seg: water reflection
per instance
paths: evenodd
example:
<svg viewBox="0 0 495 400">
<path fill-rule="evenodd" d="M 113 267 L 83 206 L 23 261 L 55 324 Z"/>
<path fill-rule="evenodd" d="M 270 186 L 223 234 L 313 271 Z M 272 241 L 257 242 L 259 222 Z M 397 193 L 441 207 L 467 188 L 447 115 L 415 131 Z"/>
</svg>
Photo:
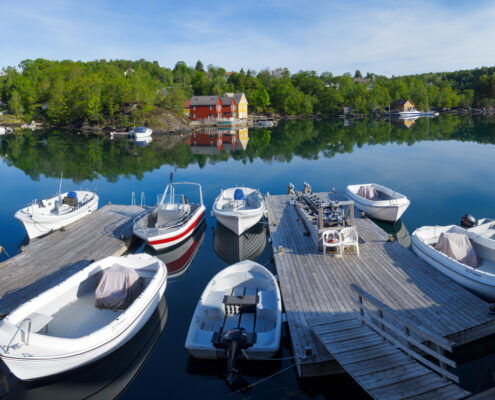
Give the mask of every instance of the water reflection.
<svg viewBox="0 0 495 400">
<path fill-rule="evenodd" d="M 411 246 L 411 236 L 408 230 L 402 220 L 400 219 L 394 223 L 385 222 L 380 220 L 372 219 L 374 223 L 381 227 L 385 232 L 392 235 L 392 237 L 404 247 L 409 249 Z"/>
<path fill-rule="evenodd" d="M 194 233 L 185 240 L 171 248 L 169 248 L 164 251 L 158 252 L 148 245 L 144 248 L 144 252 L 157 257 L 163 261 L 167 267 L 169 279 L 176 278 L 186 273 L 188 270 L 192 262 L 204 239 L 206 226 L 206 221 L 203 221 L 201 225 L 196 229 Z"/>
<path fill-rule="evenodd" d="M 238 138 L 243 150 L 246 150 L 248 138 L 247 128 L 243 129 L 243 133 L 239 134 L 239 130 L 229 129 L 211 129 L 203 129 L 193 132 L 187 142 L 191 150 L 194 155 L 216 155 L 225 152 L 230 153 L 236 150 L 238 143 Z"/>
<path fill-rule="evenodd" d="M 8 394 L 7 399 L 49 399 L 53 400 L 62 399 L 113 399 L 123 392 L 136 375 L 150 354 L 165 328 L 168 316 L 168 309 L 165 297 L 163 297 L 150 319 L 134 337 L 122 347 L 103 359 L 83 368 L 47 379 L 30 382 L 20 382 L 14 385 Z"/>
<path fill-rule="evenodd" d="M 331 158 L 340 153 L 350 153 L 357 147 L 387 143 L 408 144 L 426 140 L 447 140 L 470 141 L 482 143 L 495 143 L 495 117 L 484 118 L 450 115 L 443 115 L 438 118 L 420 118 L 414 121 L 397 120 L 393 123 L 387 120 L 355 120 L 348 126 L 341 120 L 327 120 L 317 121 L 309 120 L 285 121 L 270 129 L 210 130 L 200 130 L 190 134 L 181 134 L 155 137 L 152 142 L 143 147 L 129 140 L 112 141 L 103 137 L 78 135 L 69 132 L 49 131 L 9 136 L 0 142 L 0 155 L 7 163 L 21 169 L 33 179 L 37 180 L 43 174 L 48 177 L 57 177 L 62 169 L 65 177 L 78 181 L 95 179 L 99 174 L 114 183 L 121 176 L 135 176 L 140 180 L 144 173 L 168 165 L 185 168 L 196 163 L 201 169 L 208 163 L 224 162 L 231 158 L 245 162 L 252 162 L 257 158 L 267 161 L 288 162 L 295 156 L 305 159 Z"/>
<path fill-rule="evenodd" d="M 221 259 L 230 264 L 236 263 L 245 260 L 250 260 L 255 261 L 263 252 L 266 246 L 267 239 L 265 225 L 261 222 L 259 222 L 239 236 L 238 236 L 220 223 L 217 223 L 214 239 L 214 251 Z"/>
</svg>

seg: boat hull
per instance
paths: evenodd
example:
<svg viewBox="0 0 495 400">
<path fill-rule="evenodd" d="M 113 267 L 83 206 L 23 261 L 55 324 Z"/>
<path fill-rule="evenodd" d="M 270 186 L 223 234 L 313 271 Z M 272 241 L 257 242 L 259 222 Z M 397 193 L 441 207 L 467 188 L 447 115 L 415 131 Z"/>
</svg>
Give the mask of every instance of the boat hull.
<svg viewBox="0 0 495 400">
<path fill-rule="evenodd" d="M 350 190 L 348 185 L 345 191 L 346 195 L 352 200 L 353 200 L 357 208 L 364 212 L 371 217 L 383 221 L 394 222 L 398 221 L 410 205 L 410 201 L 405 196 L 401 195 L 397 199 L 374 201 L 362 198 L 352 191 Z"/>
<path fill-rule="evenodd" d="M 418 237 L 418 232 L 423 228 L 420 228 L 412 234 L 412 247 L 416 255 L 440 272 L 465 288 L 477 295 L 483 298 L 491 301 L 495 301 L 495 279 L 489 280 L 474 268 L 469 267 L 433 249 Z"/>
<path fill-rule="evenodd" d="M 134 228 L 133 233 L 142 239 L 155 250 L 162 250 L 177 245 L 192 235 L 197 227 L 199 227 L 205 218 L 206 210 L 204 206 L 202 206 L 195 211 L 193 216 L 184 225 L 177 229 L 161 234 L 150 236 Z"/>
<path fill-rule="evenodd" d="M 263 210 L 261 210 L 255 214 L 246 216 L 230 215 L 223 214 L 218 212 L 214 211 L 215 216 L 220 223 L 233 232 L 238 236 L 242 234 L 247 230 L 256 224 L 262 218 L 263 214 Z"/>
<path fill-rule="evenodd" d="M 49 218 L 41 218 L 35 220 L 24 215 L 21 215 L 18 211 L 15 215 L 15 218 L 19 220 L 25 227 L 28 237 L 31 239 L 45 235 L 68 225 L 79 220 L 80 219 L 97 210 L 99 198 L 95 194 L 95 198 L 85 205 L 68 216 L 62 216 L 58 217 L 56 216 Z"/>
</svg>

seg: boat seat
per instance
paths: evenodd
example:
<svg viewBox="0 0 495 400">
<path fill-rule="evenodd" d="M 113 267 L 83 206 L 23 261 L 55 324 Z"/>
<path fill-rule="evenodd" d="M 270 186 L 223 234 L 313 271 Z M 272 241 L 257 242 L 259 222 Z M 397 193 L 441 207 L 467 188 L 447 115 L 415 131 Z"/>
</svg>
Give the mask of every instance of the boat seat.
<svg viewBox="0 0 495 400">
<path fill-rule="evenodd" d="M 49 322 L 51 322 L 53 318 L 51 315 L 48 315 L 40 313 L 34 312 L 28 317 L 31 321 L 31 332 L 37 332 L 44 328 L 46 329 Z"/>
<path fill-rule="evenodd" d="M 259 301 L 259 296 L 255 295 L 242 295 L 238 296 L 234 295 L 225 295 L 223 301 L 227 314 L 252 313 L 256 313 L 256 306 Z"/>
</svg>

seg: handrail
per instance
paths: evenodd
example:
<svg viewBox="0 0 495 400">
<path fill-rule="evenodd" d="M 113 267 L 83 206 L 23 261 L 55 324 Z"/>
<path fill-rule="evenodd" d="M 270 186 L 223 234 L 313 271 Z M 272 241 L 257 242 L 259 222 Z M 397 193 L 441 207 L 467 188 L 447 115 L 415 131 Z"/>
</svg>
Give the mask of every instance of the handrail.
<svg viewBox="0 0 495 400">
<path fill-rule="evenodd" d="M 355 291 L 361 296 L 365 298 L 381 310 L 401 324 L 406 327 L 410 330 L 430 341 L 440 346 L 446 350 L 452 353 L 452 345 L 456 344 L 432 332 L 427 331 L 425 328 L 413 325 L 402 318 L 398 316 L 396 312 L 376 298 L 355 284 L 350 284 L 351 288 Z"/>
<path fill-rule="evenodd" d="M 6 347 L 6 348 L 5 352 L 8 353 L 9 349 L 10 348 L 13 341 L 17 335 L 17 334 L 21 328 L 24 323 L 24 322 L 29 321 L 28 329 L 25 342 L 27 344 L 29 344 L 29 337 L 31 326 L 31 319 L 29 318 L 24 318 L 26 319 L 22 320 L 14 334 Z"/>
<path fill-rule="evenodd" d="M 358 317 L 363 324 L 367 325 L 374 330 L 385 339 L 393 344 L 410 356 L 441 375 L 445 379 L 449 379 L 457 383 L 459 382 L 459 378 L 448 370 L 449 366 L 456 369 L 457 363 L 444 355 L 445 350 L 452 352 L 452 347 L 454 343 L 423 328 L 411 324 L 403 319 L 393 310 L 355 284 L 350 284 L 351 288 L 358 294 L 358 299 L 353 297 L 352 300 L 358 305 L 359 309 Z M 373 316 L 369 314 L 374 311 L 364 304 L 363 299 L 365 299 L 376 307 L 378 312 L 378 316 Z M 390 317 L 400 324 L 400 328 L 384 319 L 384 314 Z M 420 354 L 419 350 L 431 356 L 437 361 L 439 365 L 426 358 L 424 354 Z M 426 339 L 432 343 L 432 348 L 425 344 L 422 340 Z M 412 332 L 422 338 L 416 338 L 410 335 Z"/>
</svg>

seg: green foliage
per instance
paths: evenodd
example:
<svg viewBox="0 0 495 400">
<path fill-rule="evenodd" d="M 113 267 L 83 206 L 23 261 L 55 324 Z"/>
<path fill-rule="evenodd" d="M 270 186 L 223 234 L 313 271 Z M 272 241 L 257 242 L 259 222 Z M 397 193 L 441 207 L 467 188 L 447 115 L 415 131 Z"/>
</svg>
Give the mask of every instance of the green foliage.
<svg viewBox="0 0 495 400">
<path fill-rule="evenodd" d="M 448 73 L 436 73 L 388 78 L 369 73 L 364 77 L 358 69 L 352 76 L 349 72 L 337 77 L 327 72 L 319 74 L 314 71 L 302 71 L 292 74 L 287 68 L 265 69 L 257 73 L 252 70 L 229 73 L 223 68 L 210 65 L 205 69 L 202 62 L 198 60 L 194 68 L 190 67 L 183 61 L 177 62 L 173 69 L 160 67 L 156 61 L 101 60 L 90 62 L 35 60 L 23 60 L 18 69 L 10 67 L 5 69 L 5 76 L 0 77 L 0 99 L 8 104 L 10 112 L 26 120 L 40 116 L 50 123 L 59 125 L 82 124 L 136 125 L 150 121 L 156 107 L 163 107 L 181 116 L 184 100 L 194 95 L 222 95 L 226 92 L 245 92 L 252 112 L 272 111 L 288 115 L 306 115 L 316 112 L 326 115 L 340 114 L 343 107 L 351 107 L 353 111 L 366 114 L 377 111 L 384 111 L 390 102 L 401 99 L 410 99 L 416 104 L 418 109 L 495 106 L 495 67 Z"/>
</svg>

